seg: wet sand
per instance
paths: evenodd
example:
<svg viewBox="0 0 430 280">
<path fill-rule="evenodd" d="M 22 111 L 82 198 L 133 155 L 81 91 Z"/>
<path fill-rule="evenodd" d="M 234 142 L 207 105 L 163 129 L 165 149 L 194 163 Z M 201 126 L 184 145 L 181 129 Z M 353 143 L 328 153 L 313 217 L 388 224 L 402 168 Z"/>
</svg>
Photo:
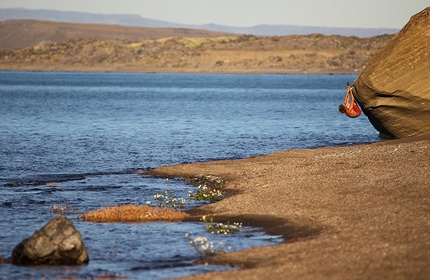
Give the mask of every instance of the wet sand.
<svg viewBox="0 0 430 280">
<path fill-rule="evenodd" d="M 237 160 L 229 160 L 166 166 L 151 171 L 152 175 L 182 177 L 195 180 L 221 181 L 221 185 L 231 194 L 224 200 L 195 209 L 190 213 L 196 215 L 213 215 L 216 221 L 242 222 L 246 225 L 260 226 L 270 233 L 283 235 L 286 241 L 280 245 L 253 248 L 233 253 L 223 253 L 206 261 L 213 264 L 240 266 L 242 269 L 186 277 L 186 279 L 384 279 L 430 279 L 430 135 L 403 140 L 393 140 L 365 145 L 342 147 L 281 151 L 269 155 Z"/>
</svg>

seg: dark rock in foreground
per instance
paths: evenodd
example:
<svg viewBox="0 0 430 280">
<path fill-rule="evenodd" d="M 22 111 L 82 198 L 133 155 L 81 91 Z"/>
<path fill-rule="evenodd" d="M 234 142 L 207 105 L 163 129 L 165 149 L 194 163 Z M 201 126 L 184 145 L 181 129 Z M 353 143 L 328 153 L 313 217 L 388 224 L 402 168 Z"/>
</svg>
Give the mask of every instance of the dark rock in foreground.
<svg viewBox="0 0 430 280">
<path fill-rule="evenodd" d="M 24 240 L 13 249 L 12 256 L 12 263 L 19 265 L 38 265 L 42 264 L 49 265 L 76 265 L 88 263 L 89 259 L 88 253 L 82 240 L 81 235 L 75 228 L 70 220 L 64 216 L 60 216 L 53 219 L 45 225 L 42 229 L 38 230 L 29 238 Z"/>
<path fill-rule="evenodd" d="M 427 8 L 411 17 L 410 21 L 375 55 L 354 83 L 354 96 L 374 127 L 383 134 L 396 138 L 403 138 L 421 135 L 430 133 L 430 7 Z"/>
</svg>

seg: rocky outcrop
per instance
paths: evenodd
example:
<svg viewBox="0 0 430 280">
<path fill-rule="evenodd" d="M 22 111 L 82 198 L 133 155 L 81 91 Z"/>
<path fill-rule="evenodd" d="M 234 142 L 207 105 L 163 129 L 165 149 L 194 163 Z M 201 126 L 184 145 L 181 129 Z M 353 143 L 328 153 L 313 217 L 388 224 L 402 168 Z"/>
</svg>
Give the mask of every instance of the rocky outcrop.
<svg viewBox="0 0 430 280">
<path fill-rule="evenodd" d="M 354 83 L 354 96 L 374 127 L 383 134 L 396 138 L 403 138 L 421 135 L 430 133 L 430 6 L 411 17 L 410 21 L 375 55 Z"/>
<path fill-rule="evenodd" d="M 76 265 L 88 263 L 89 259 L 88 253 L 82 240 L 81 235 L 74 227 L 72 221 L 64 216 L 58 216 L 46 224 L 42 229 L 38 230 L 29 238 L 24 240 L 13 249 L 12 256 L 12 263 L 19 265 L 38 265 L 42 264 L 49 265 Z"/>
</svg>

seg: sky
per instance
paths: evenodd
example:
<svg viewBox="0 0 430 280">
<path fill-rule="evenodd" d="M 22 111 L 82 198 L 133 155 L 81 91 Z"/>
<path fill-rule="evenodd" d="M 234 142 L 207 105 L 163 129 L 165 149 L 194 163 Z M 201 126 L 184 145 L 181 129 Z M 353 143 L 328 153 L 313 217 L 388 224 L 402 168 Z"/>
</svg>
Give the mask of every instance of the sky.
<svg viewBox="0 0 430 280">
<path fill-rule="evenodd" d="M 260 24 L 312 26 L 362 28 L 402 28 L 408 21 L 411 16 L 430 5 L 430 0 L 0 0 L 0 8 L 13 8 L 44 9 L 83 12 L 103 14 L 137 14 L 145 18 L 154 19 L 185 24 L 201 24 L 212 23 L 231 26 L 249 27 Z"/>
</svg>

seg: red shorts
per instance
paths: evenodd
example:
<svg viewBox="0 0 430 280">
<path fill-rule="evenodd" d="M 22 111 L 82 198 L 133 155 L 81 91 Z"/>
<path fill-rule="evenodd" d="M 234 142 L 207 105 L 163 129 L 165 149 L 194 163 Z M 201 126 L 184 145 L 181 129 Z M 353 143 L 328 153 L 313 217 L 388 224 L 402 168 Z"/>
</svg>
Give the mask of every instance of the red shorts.
<svg viewBox="0 0 430 280">
<path fill-rule="evenodd" d="M 351 111 L 347 110 L 345 113 L 348 117 L 353 118 L 355 118 L 361 115 L 361 111 L 358 105 L 357 105 L 354 101 L 353 106 Z"/>
</svg>

